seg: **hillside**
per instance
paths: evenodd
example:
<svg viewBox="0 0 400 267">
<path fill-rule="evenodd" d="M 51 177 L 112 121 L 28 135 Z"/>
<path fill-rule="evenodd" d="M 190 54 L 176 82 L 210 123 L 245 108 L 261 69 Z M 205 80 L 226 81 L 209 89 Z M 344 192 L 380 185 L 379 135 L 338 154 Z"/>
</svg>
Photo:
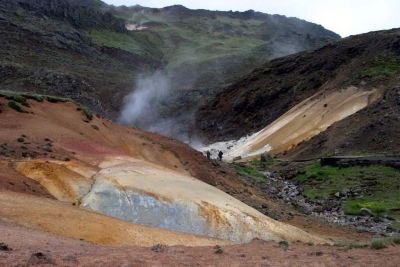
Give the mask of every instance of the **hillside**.
<svg viewBox="0 0 400 267">
<path fill-rule="evenodd" d="M 270 144 L 273 154 L 283 153 L 298 158 L 316 157 L 335 154 L 396 153 L 400 152 L 399 111 L 398 105 L 400 61 L 400 30 L 393 30 L 376 32 L 350 37 L 312 52 L 305 52 L 271 61 L 226 89 L 212 101 L 203 106 L 197 116 L 198 127 L 208 141 L 219 141 L 235 139 L 254 133 L 252 141 L 247 143 L 252 153 Z"/>
<path fill-rule="evenodd" d="M 0 197 L 9 205 L 1 205 L 0 214 L 2 219 L 63 236 L 82 239 L 99 244 L 126 245 L 156 245 L 164 235 L 171 235 L 171 244 L 192 244 L 182 240 L 193 238 L 193 245 L 219 243 L 197 238 L 192 235 L 206 236 L 231 241 L 235 243 L 246 243 L 255 238 L 266 240 L 279 240 L 330 243 L 323 238 L 313 235 L 293 226 L 272 219 L 206 182 L 222 185 L 225 190 L 237 190 L 248 187 L 235 175 L 221 172 L 199 153 L 176 141 L 153 134 L 116 125 L 92 114 L 66 99 L 27 94 L 16 94 L 0 91 L 0 127 L 0 162 L 2 166 Z M 110 232 L 103 234 L 101 228 L 114 223 L 108 217 L 96 215 L 98 213 L 119 219 L 121 225 L 114 228 L 115 236 Z M 71 214 L 62 219 L 62 224 L 53 219 L 60 209 Z M 78 225 L 84 221 L 91 224 L 97 231 Z M 119 229 L 126 227 L 132 228 L 124 238 Z M 249 188 L 247 192 L 262 195 L 257 190 Z M 68 204 L 69 208 L 62 208 L 59 203 Z M 140 238 L 137 232 L 147 231 Z M 154 241 L 144 243 L 141 238 Z M 138 225 L 149 226 L 141 230 Z M 169 230 L 169 234 L 158 228 Z M 48 197 L 59 201 L 49 201 Z M 183 232 L 191 235 L 178 235 Z"/>
<path fill-rule="evenodd" d="M 173 6 L 160 9 L 153 9 L 137 6 L 113 8 L 113 12 L 118 17 L 122 18 L 133 28 L 132 35 L 140 37 L 136 40 L 147 40 L 146 44 L 136 42 L 135 52 L 146 54 L 150 48 L 161 52 L 163 60 L 166 64 L 163 82 L 167 84 L 166 92 L 149 100 L 153 114 L 145 113 L 133 114 L 134 119 L 127 121 L 141 127 L 182 139 L 181 132 L 188 133 L 186 139 L 190 138 L 194 115 L 199 104 L 208 102 L 221 89 L 258 66 L 271 59 L 305 50 L 311 50 L 339 39 L 339 35 L 326 30 L 322 27 L 296 18 L 288 18 L 284 16 L 264 14 L 250 10 L 245 12 L 223 12 L 203 10 L 191 10 L 181 6 Z M 95 40 L 101 43 L 108 44 L 107 34 L 103 32 L 95 32 Z M 151 77 L 151 80 L 157 82 L 159 77 Z"/>
<path fill-rule="evenodd" d="M 163 70 L 169 91 L 152 104 L 154 111 L 152 121 L 170 119 L 178 113 L 185 114 L 179 122 L 191 122 L 191 115 L 197 108 L 198 103 L 205 101 L 228 83 L 271 58 L 317 47 L 339 39 L 339 36 L 317 25 L 293 18 L 263 14 L 251 11 L 242 13 L 236 12 L 214 12 L 202 10 L 190 10 L 180 6 L 174 6 L 161 9 L 152 9 L 141 7 L 113 7 L 96 0 L 75 1 L 71 0 L 61 0 L 51 1 L 45 0 L 31 1 L 25 0 L 11 1 L 1 0 L 0 5 L 0 29 L 2 41 L 0 45 L 0 87 L 7 90 L 20 90 L 69 97 L 112 119 L 118 119 L 123 105 L 123 98 L 136 88 L 142 77 L 150 75 L 156 70 Z M 147 128 L 151 126 L 139 116 L 138 120 L 126 122 Z"/>
<path fill-rule="evenodd" d="M 240 262 L 244 265 L 279 262 L 285 253 L 288 263 L 301 261 L 305 264 L 330 261 L 335 266 L 340 258 L 351 254 L 358 259 L 350 262 L 382 262 L 377 255 L 385 255 L 397 263 L 397 247 L 389 247 L 377 253 L 368 248 L 370 235 L 355 232 L 351 230 L 321 223 L 277 201 L 273 201 L 253 183 L 246 182 L 226 166 L 208 160 L 200 153 L 177 141 L 144 131 L 117 125 L 92 113 L 68 99 L 35 94 L 0 91 L 0 164 L 2 171 L 0 175 L 0 230 L 3 234 L 0 246 L 0 264 L 8 265 L 12 264 L 76 266 L 87 264 L 119 265 L 128 262 L 156 264 L 211 264 L 224 267 L 227 263 Z M 383 239 L 384 244 L 397 244 L 399 239 Z M 267 214 L 274 214 L 280 221 L 270 218 Z M 360 249 L 348 251 L 351 247 L 356 245 Z M 236 199 L 241 198 L 253 208 Z M 283 219 L 285 212 L 291 219 Z M 330 246 L 335 241 L 338 246 Z"/>
</svg>

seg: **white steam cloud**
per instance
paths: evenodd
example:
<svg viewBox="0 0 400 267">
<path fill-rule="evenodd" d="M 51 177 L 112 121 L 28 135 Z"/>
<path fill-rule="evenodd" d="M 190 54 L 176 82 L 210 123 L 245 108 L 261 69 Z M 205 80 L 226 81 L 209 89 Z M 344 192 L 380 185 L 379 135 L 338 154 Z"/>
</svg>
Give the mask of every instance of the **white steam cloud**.
<svg viewBox="0 0 400 267">
<path fill-rule="evenodd" d="M 189 116 L 193 116 L 192 112 L 188 112 L 181 114 L 176 114 L 172 117 L 163 115 L 164 114 L 168 114 L 168 112 L 163 112 L 163 109 L 168 109 L 171 104 L 171 99 L 173 91 L 171 80 L 171 75 L 163 71 L 156 71 L 155 73 L 142 75 L 136 82 L 135 90 L 125 97 L 123 108 L 120 115 L 119 122 L 123 124 L 133 126 L 153 132 L 178 139 L 185 142 L 192 142 L 188 125 L 182 125 L 182 118 Z"/>
<path fill-rule="evenodd" d="M 121 113 L 119 121 L 124 124 L 137 125 L 137 124 L 145 126 L 154 124 L 154 118 L 151 118 L 152 112 L 154 114 L 157 107 L 170 91 L 170 85 L 169 80 L 164 73 L 158 71 L 150 75 L 141 77 L 137 82 L 135 90 L 125 97 L 124 102 L 124 106 Z"/>
</svg>

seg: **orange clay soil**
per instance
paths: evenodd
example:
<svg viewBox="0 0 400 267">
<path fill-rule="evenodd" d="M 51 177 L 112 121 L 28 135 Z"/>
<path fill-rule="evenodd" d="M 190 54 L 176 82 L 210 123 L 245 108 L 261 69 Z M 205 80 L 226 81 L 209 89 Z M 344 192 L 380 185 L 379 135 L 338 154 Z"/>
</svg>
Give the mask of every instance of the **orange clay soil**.
<svg viewBox="0 0 400 267">
<path fill-rule="evenodd" d="M 62 236 L 89 241 L 97 244 L 106 245 L 124 245 L 151 246 L 158 243 L 173 245 L 181 245 L 200 246 L 220 244 L 229 244 L 230 242 L 160 229 L 133 224 L 60 202 L 55 200 L 47 199 L 29 195 L 5 191 L 0 191 L 0 218 L 4 218 L 8 221 L 27 226 L 34 229 L 44 230 Z M 62 224 L 61 228 L 58 223 Z"/>
<path fill-rule="evenodd" d="M 51 197 L 47 190 L 35 181 L 27 178 L 18 173 L 14 170 L 15 160 L 30 159 L 21 157 L 23 152 L 36 152 L 36 159 L 61 160 L 83 157 L 97 163 L 106 155 L 127 155 L 153 163 L 192 176 L 209 184 L 213 185 L 249 205 L 258 208 L 265 205 L 278 214 L 287 223 L 287 213 L 295 213 L 293 210 L 268 198 L 265 194 L 243 182 L 229 169 L 212 164 L 202 154 L 179 142 L 159 135 L 117 125 L 107 120 L 94 116 L 89 123 L 83 112 L 78 110 L 76 104 L 69 102 L 63 103 L 37 102 L 29 99 L 30 108 L 25 108 L 29 113 L 19 113 L 6 107 L 7 99 L 0 98 L 0 104 L 2 108 L 0 115 L 0 144 L 7 144 L 15 153 L 7 156 L 0 154 L 0 165 L 2 170 L 0 174 L 0 188 L 12 191 L 28 193 L 40 196 Z M 350 232 L 325 225 L 321 225 L 314 220 L 301 216 L 295 216 L 295 220 L 291 220 L 290 223 L 301 228 L 305 224 L 309 225 L 308 230 L 312 233 L 315 229 L 318 233 L 325 232 L 321 228 L 333 233 L 332 238 L 344 238 Z M 41 148 L 51 142 L 51 152 L 45 151 Z M 16 141 L 21 135 L 25 135 L 24 144 Z M 23 150 L 22 145 L 28 149 Z M 365 238 L 364 234 L 359 238 Z"/>
</svg>

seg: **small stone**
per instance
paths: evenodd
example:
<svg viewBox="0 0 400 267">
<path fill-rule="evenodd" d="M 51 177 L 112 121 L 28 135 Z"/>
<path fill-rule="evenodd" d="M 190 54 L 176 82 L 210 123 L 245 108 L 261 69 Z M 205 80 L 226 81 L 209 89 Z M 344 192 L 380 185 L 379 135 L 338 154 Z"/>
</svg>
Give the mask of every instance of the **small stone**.
<svg viewBox="0 0 400 267">
<path fill-rule="evenodd" d="M 323 254 L 323 252 L 321 251 L 316 251 L 315 254 L 317 256 L 322 256 Z"/>
<path fill-rule="evenodd" d="M 51 257 L 50 255 L 42 253 L 43 252 L 38 252 L 32 254 L 28 261 L 27 266 L 34 265 L 42 265 L 51 264 L 55 264 L 55 263 Z"/>
<path fill-rule="evenodd" d="M 47 152 L 52 152 L 51 146 L 47 145 L 43 145 L 45 146 L 42 146 L 42 150 L 46 151 Z"/>
<path fill-rule="evenodd" d="M 21 143 L 22 143 L 26 140 L 25 139 L 21 137 L 16 140 Z"/>
<path fill-rule="evenodd" d="M 168 247 L 166 245 L 162 244 L 158 244 L 154 245 L 151 249 L 153 251 L 158 253 L 160 252 L 164 252 Z"/>
<path fill-rule="evenodd" d="M 368 216 L 368 217 L 373 215 L 371 210 L 367 208 L 361 208 L 359 213 L 361 217 L 362 216 Z"/>
<path fill-rule="evenodd" d="M 284 241 L 281 241 L 280 240 L 279 245 L 283 250 L 287 251 L 285 250 L 288 250 L 289 246 L 289 243 L 288 242 L 283 240 Z"/>
<path fill-rule="evenodd" d="M 214 253 L 217 254 L 222 254 L 224 252 L 221 246 L 217 245 L 213 248 L 215 249 Z"/>
<path fill-rule="evenodd" d="M 77 263 L 78 261 L 76 257 L 71 255 L 67 255 L 69 256 L 66 256 L 62 259 L 63 261 Z"/>
<path fill-rule="evenodd" d="M 12 249 L 6 244 L 1 242 L 0 245 L 0 251 L 11 251 Z"/>
</svg>

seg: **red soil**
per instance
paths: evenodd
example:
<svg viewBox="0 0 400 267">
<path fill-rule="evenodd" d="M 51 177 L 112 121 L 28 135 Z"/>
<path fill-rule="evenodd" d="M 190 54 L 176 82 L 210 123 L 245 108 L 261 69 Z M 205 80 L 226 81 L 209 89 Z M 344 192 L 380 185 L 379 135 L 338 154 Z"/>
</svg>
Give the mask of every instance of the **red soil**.
<svg viewBox="0 0 400 267">
<path fill-rule="evenodd" d="M 142 247 L 117 247 L 97 246 L 86 242 L 55 236 L 50 234 L 13 225 L 0 221 L 1 242 L 5 243 L 12 251 L 0 251 L 0 266 L 25 266 L 29 263 L 37 263 L 44 265 L 48 263 L 60 266 L 336 266 L 399 266 L 400 260 L 400 247 L 391 247 L 381 250 L 373 250 L 368 248 L 347 250 L 338 247 L 324 246 L 311 246 L 304 244 L 292 244 L 285 250 L 285 246 L 273 242 L 255 241 L 245 245 L 226 246 L 221 248 L 213 247 L 184 247 L 180 246 L 166 247 L 162 246 L 150 248 Z M 38 258 L 31 254 L 42 252 L 44 256 Z"/>
</svg>

